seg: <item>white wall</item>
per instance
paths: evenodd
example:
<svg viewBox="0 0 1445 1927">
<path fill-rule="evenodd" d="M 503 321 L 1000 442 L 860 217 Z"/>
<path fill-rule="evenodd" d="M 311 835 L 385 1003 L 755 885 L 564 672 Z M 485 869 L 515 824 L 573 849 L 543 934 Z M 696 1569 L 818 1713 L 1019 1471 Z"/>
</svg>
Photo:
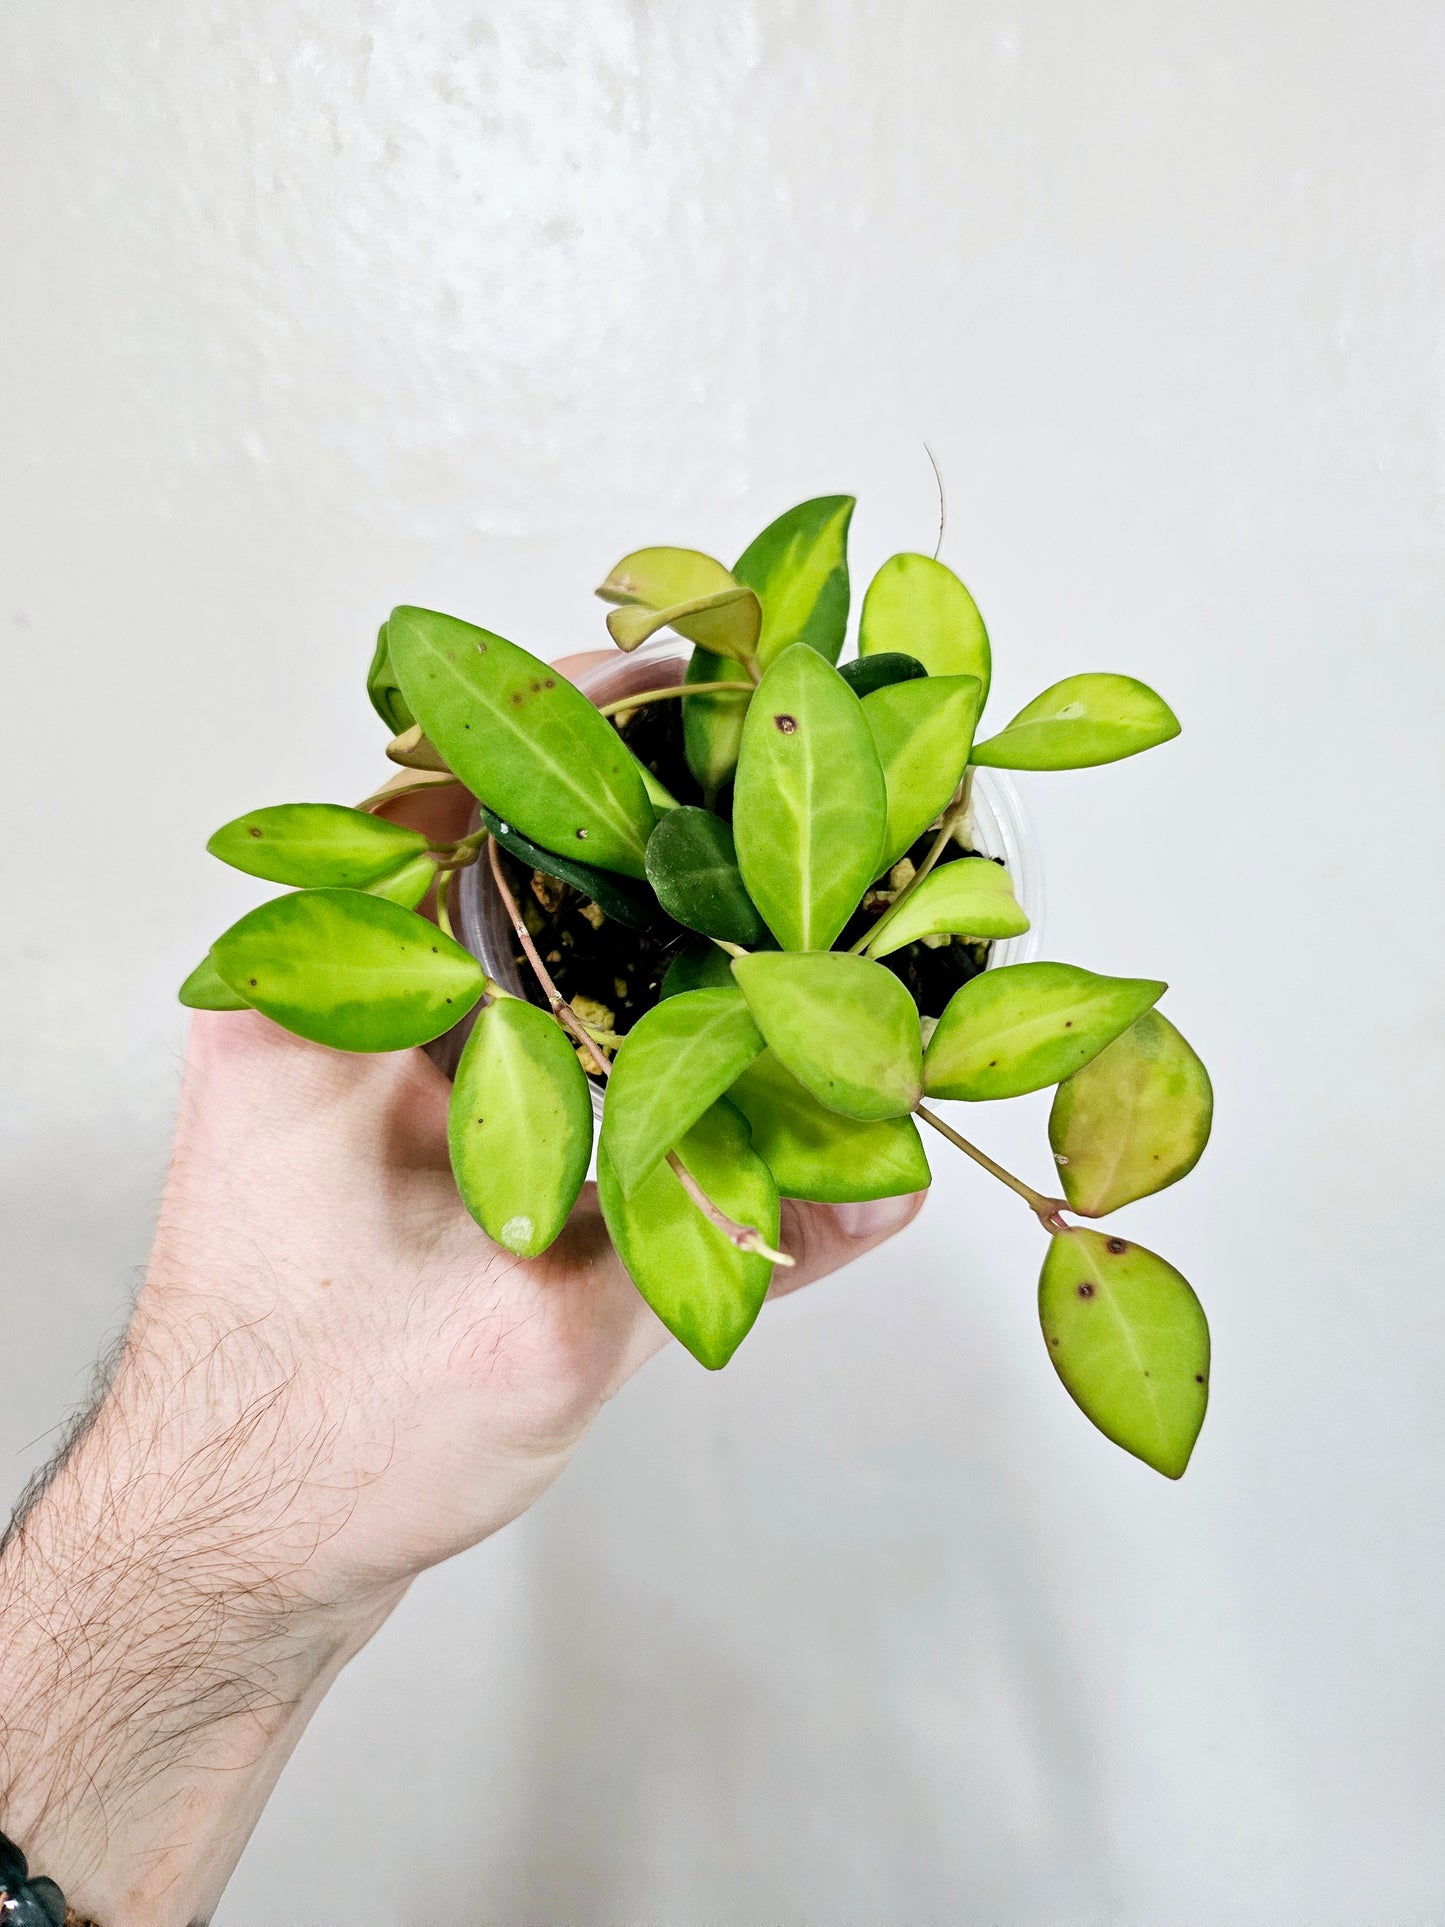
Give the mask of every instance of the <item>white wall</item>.
<svg viewBox="0 0 1445 1927">
<path fill-rule="evenodd" d="M 16 1488 L 144 1262 L 183 1030 L 172 987 L 253 889 L 201 855 L 214 824 L 260 801 L 362 793 L 380 752 L 360 684 L 377 616 L 402 598 L 457 610 L 551 654 L 600 634 L 589 587 L 619 552 L 652 538 L 732 551 L 803 494 L 856 489 L 855 570 L 934 539 L 928 437 L 950 485 L 949 559 L 974 586 L 997 638 L 999 713 L 1074 668 L 1124 668 L 1160 685 L 1186 721 L 1183 740 L 1135 765 L 1027 783 L 1050 883 L 1046 953 L 1171 979 L 1170 1008 L 1216 1073 L 1219 1125 L 1199 1174 L 1129 1216 L 1196 1281 L 1215 1327 L 1214 1407 L 1189 1477 L 1170 1486 L 1090 1433 L 1044 1363 L 1031 1304 L 1039 1236 L 1005 1194 L 949 1166 L 923 1221 L 886 1255 L 776 1311 L 719 1381 L 674 1354 L 650 1367 L 536 1514 L 417 1590 L 322 1710 L 239 1872 L 221 1921 L 837 1927 L 837 1923 L 1415 1923 L 1442 1919 L 1441 1499 L 1440 967 L 1445 13 L 1427 0 L 1333 1 L 655 2 L 10 0 L 0 20 L 1 633 L 5 636 L 3 1484 Z M 991 1119 L 995 1142 L 1040 1174 L 1042 1102 Z"/>
</svg>

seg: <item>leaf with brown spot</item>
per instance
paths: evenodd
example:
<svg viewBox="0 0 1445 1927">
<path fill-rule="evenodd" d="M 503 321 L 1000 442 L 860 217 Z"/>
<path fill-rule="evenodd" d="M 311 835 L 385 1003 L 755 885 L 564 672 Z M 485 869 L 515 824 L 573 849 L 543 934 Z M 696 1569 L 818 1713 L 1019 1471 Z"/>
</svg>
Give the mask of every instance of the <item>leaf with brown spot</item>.
<svg viewBox="0 0 1445 1927">
<path fill-rule="evenodd" d="M 1039 1282 L 1039 1317 L 1049 1356 L 1063 1384 L 1091 1422 L 1113 1442 L 1173 1480 L 1183 1474 L 1206 1413 L 1210 1362 L 1209 1332 L 1203 1309 L 1188 1282 L 1166 1260 L 1140 1246 L 1081 1227 L 1052 1237 Z"/>
</svg>

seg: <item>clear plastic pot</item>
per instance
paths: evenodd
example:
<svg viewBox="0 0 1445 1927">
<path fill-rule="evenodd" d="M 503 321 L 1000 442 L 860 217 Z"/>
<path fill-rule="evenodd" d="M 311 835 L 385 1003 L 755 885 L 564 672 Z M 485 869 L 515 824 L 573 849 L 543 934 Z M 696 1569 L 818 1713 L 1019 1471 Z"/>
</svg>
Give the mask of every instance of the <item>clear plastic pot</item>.
<svg viewBox="0 0 1445 1927">
<path fill-rule="evenodd" d="M 982 854 L 1001 859 L 1009 872 L 1019 902 L 1030 919 L 1030 929 L 1021 936 L 992 944 L 988 967 L 1025 961 L 1036 955 L 1044 901 L 1039 865 L 1021 800 L 1010 778 L 1000 771 L 980 768 L 974 774 L 971 845 Z M 527 993 L 514 957 L 514 933 L 485 861 L 461 870 L 453 900 L 453 918 L 457 937 L 479 960 L 492 979 L 520 996 Z M 594 664 L 574 677 L 578 685 L 595 703 L 608 703 L 633 694 L 675 686 L 683 681 L 689 654 L 688 646 L 673 638 L 658 638 L 629 655 L 617 655 Z M 470 1026 L 469 1019 L 431 1047 L 439 1063 L 450 1073 Z M 594 1103 L 600 1111 L 601 1093 L 594 1089 Z"/>
</svg>

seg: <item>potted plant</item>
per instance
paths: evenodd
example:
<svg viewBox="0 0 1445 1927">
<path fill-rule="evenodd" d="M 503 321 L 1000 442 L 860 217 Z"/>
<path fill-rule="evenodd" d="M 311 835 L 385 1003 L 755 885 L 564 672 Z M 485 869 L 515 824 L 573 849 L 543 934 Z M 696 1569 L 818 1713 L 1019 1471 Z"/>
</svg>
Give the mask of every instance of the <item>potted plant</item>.
<svg viewBox="0 0 1445 1927">
<path fill-rule="evenodd" d="M 377 814 L 395 787 L 357 807 L 302 803 L 255 810 L 216 831 L 210 852 L 250 874 L 290 887 L 219 936 L 180 994 L 193 1007 L 254 1008 L 300 1035 L 344 1050 L 385 1051 L 451 1040 L 450 1156 L 462 1199 L 488 1235 L 522 1261 L 545 1251 L 567 1219 L 594 1154 L 594 1087 L 606 1087 L 595 1151 L 601 1209 L 628 1272 L 663 1322 L 706 1367 L 724 1366 L 755 1320 L 777 1264 L 780 1195 L 841 1202 L 915 1191 L 931 1182 L 919 1124 L 1021 1196 L 1047 1236 L 1038 1307 L 1048 1357 L 1069 1393 L 1104 1434 L 1171 1478 L 1183 1473 L 1206 1409 L 1208 1328 L 1193 1289 L 1164 1259 L 1123 1237 L 1081 1225 L 1184 1177 L 1206 1144 L 1213 1102 L 1205 1067 L 1156 1006 L 1166 985 L 1044 960 L 986 966 L 1029 925 L 1008 870 L 972 840 L 975 771 L 1079 769 L 1137 754 L 1178 734 L 1179 723 L 1155 691 L 1124 674 L 1081 674 L 1052 686 L 991 735 L 979 730 L 992 670 L 988 631 L 966 586 L 936 558 L 895 554 L 875 574 L 862 607 L 857 657 L 839 669 L 850 601 L 846 549 L 851 497 L 806 501 L 767 527 L 731 570 L 699 551 L 651 547 L 626 556 L 601 584 L 613 644 L 628 653 L 666 633 L 691 650 L 685 666 L 628 664 L 619 690 L 599 707 L 548 663 L 493 633 L 443 614 L 403 606 L 382 627 L 367 686 L 413 787 L 463 785 L 477 803 L 467 833 L 443 842 Z M 1055 1086 L 1048 1134 L 1062 1196 L 1041 1192 L 1005 1170 L 934 1108 L 938 1099 L 981 1105 Z"/>
</svg>

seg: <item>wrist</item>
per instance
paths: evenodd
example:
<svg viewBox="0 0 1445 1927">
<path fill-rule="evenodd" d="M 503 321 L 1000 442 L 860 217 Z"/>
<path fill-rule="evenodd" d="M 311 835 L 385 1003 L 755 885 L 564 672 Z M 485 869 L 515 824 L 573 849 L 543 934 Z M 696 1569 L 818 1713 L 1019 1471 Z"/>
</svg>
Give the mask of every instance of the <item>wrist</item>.
<svg viewBox="0 0 1445 1927">
<path fill-rule="evenodd" d="M 337 1671 L 380 1625 L 404 1589 L 401 1584 L 360 1594 L 328 1586 L 315 1546 L 325 1531 L 325 1507 L 298 1505 L 296 1461 L 277 1450 L 288 1427 L 285 1397 L 200 1403 L 132 1345 L 97 1416 L 0 1553 L 0 1824 L 25 1849 L 33 1869 L 57 1879 L 72 1905 L 113 1927 L 179 1927 L 207 1916 L 294 1742 Z"/>
</svg>

